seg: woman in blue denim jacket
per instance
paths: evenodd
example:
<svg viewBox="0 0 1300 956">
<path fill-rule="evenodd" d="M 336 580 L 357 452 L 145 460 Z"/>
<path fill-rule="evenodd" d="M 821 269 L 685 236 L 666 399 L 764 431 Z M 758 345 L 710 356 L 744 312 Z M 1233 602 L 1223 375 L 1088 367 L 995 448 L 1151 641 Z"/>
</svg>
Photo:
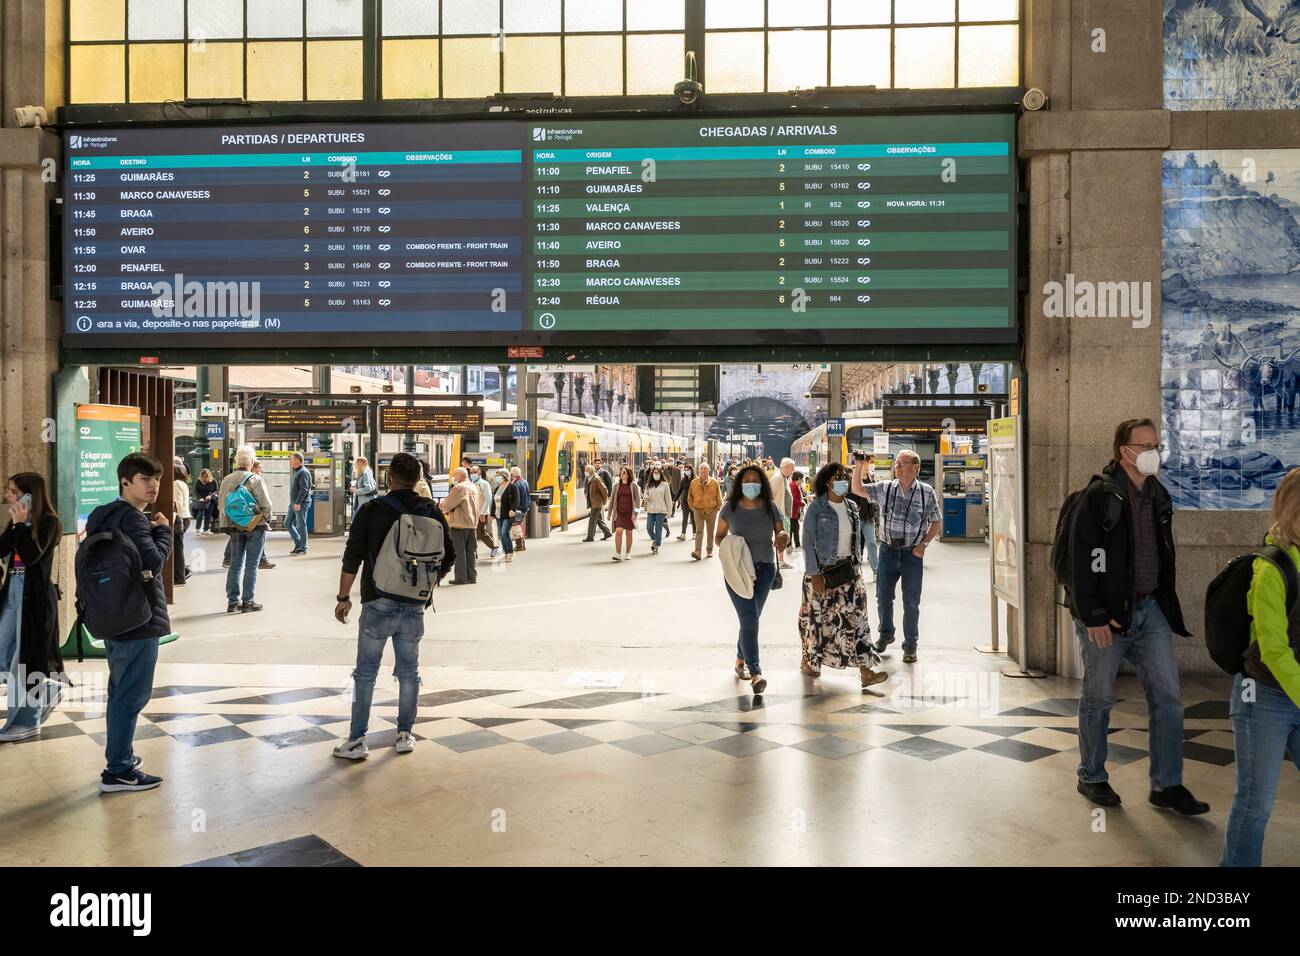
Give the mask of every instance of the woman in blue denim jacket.
<svg viewBox="0 0 1300 956">
<path fill-rule="evenodd" d="M 820 677 L 822 665 L 837 669 L 858 667 L 862 690 L 888 679 L 888 673 L 876 669 L 881 659 L 871 645 L 868 612 L 868 593 L 858 571 L 861 561 L 860 516 L 855 502 L 846 498 L 849 488 L 849 472 L 843 465 L 833 462 L 821 467 L 814 481 L 815 499 L 804 512 L 803 545 L 805 564 L 799 622 L 802 644 L 801 672 L 810 677 Z M 853 571 L 844 582 L 833 587 L 822 572 L 847 559 Z"/>
</svg>

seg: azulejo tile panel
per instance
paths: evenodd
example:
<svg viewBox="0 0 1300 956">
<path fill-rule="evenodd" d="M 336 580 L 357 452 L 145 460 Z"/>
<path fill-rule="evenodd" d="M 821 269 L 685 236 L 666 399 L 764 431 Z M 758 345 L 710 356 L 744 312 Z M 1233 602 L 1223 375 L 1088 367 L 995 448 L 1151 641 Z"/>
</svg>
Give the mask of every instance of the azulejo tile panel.
<svg viewBox="0 0 1300 956">
<path fill-rule="evenodd" d="M 1164 101 L 1171 110 L 1237 110 L 1294 108 L 1300 100 L 1300 6 L 1289 0 L 1164 0 Z"/>
<path fill-rule="evenodd" d="M 1265 510 L 1280 479 L 1300 462 L 1300 273 L 1295 268 L 1300 259 L 1300 150 L 1218 150 L 1183 153 L 1169 152 L 1163 156 L 1162 393 L 1164 460 L 1161 476 L 1178 508 L 1208 510 Z"/>
</svg>

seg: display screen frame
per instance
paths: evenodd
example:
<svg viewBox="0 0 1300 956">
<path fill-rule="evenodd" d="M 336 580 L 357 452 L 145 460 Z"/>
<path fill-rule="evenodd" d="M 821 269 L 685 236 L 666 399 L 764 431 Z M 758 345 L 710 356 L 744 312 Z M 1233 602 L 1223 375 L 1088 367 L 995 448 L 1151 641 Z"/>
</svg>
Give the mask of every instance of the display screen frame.
<svg viewBox="0 0 1300 956">
<path fill-rule="evenodd" d="M 534 111 L 492 113 L 378 117 L 366 120 L 320 116 L 274 119 L 269 121 L 161 122 L 70 124 L 64 127 L 65 137 L 81 131 L 132 133 L 149 129 L 255 127 L 315 127 L 358 123 L 447 124 L 498 122 L 527 124 L 638 119 L 647 123 L 677 119 L 724 119 L 730 123 L 781 118 L 814 121 L 839 117 L 893 119 L 916 116 L 942 120 L 946 116 L 1001 116 L 1007 124 L 1011 206 L 1008 260 L 1010 321 L 1006 326 L 967 328 L 722 329 L 546 331 L 536 330 L 464 332 L 363 332 L 331 336 L 325 344 L 320 332 L 232 333 L 169 333 L 149 331 L 122 333 L 66 333 L 67 308 L 61 316 L 63 354 L 84 359 L 114 352 L 169 356 L 193 355 L 198 351 L 219 350 L 235 360 L 243 353 L 263 363 L 273 355 L 337 352 L 500 348 L 525 345 L 564 349 L 615 347 L 623 349 L 700 349 L 730 346 L 786 348 L 857 347 L 1015 346 L 1021 337 L 1024 275 L 1022 176 L 1018 156 L 1017 114 L 1013 107 L 964 108 L 955 104 L 939 108 L 868 110 L 835 109 L 779 112 L 757 109 L 740 112 L 660 113 L 644 115 L 602 111 L 539 115 Z M 66 292 L 72 238 L 66 202 L 62 242 Z M 65 149 L 63 183 L 71 190 L 71 157 Z"/>
</svg>

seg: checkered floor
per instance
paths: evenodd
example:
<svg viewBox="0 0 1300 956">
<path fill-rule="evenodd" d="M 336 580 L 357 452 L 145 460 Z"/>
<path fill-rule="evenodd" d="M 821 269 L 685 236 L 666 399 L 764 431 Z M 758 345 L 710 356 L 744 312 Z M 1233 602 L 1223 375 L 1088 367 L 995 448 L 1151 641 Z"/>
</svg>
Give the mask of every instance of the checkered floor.
<svg viewBox="0 0 1300 956">
<path fill-rule="evenodd" d="M 688 747 L 705 747 L 738 758 L 786 746 L 832 760 L 879 747 L 929 762 L 969 749 L 1025 763 L 1077 750 L 1077 698 L 1050 698 L 971 719 L 963 698 L 937 697 L 872 698 L 864 703 L 857 694 L 739 696 L 710 701 L 690 700 L 679 695 L 605 691 L 550 697 L 520 690 L 456 688 L 423 693 L 414 737 L 459 754 L 518 742 L 548 755 L 605 745 L 646 756 Z M 336 743 L 349 731 L 350 688 L 251 689 L 214 686 L 170 685 L 156 688 L 137 725 L 136 739 L 167 737 L 186 747 L 207 747 L 251 738 L 277 749 Z M 1185 759 L 1224 767 L 1234 762 L 1233 744 L 1225 701 L 1212 699 L 1188 703 L 1185 718 L 1201 726 L 1184 731 Z M 43 747 L 71 737 L 87 737 L 102 748 L 106 734 L 102 700 L 87 699 L 62 704 L 37 737 L 18 743 L 23 747 Z M 1119 701 L 1112 717 L 1108 754 L 1111 764 L 1127 764 L 1147 757 L 1144 701 Z M 396 734 L 396 697 L 376 695 L 367 742 L 371 747 L 390 746 Z M 662 719 L 619 719 L 608 712 L 630 704 L 649 705 L 663 712 Z M 818 706 L 817 719 L 779 719 L 812 700 Z M 603 711 L 605 715 L 585 717 L 533 715 L 533 711 Z M 471 715 L 489 697 L 501 716 Z"/>
</svg>

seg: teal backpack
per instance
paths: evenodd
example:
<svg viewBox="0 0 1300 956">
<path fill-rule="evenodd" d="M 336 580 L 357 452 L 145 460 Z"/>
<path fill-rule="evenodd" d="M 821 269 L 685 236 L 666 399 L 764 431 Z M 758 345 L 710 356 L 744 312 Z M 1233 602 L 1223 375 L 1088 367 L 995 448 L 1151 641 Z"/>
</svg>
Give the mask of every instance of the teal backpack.
<svg viewBox="0 0 1300 956">
<path fill-rule="evenodd" d="M 245 486 L 248 480 L 254 473 L 248 472 L 238 485 L 227 494 L 224 504 L 224 512 L 230 523 L 242 530 L 249 530 L 256 525 L 257 520 L 260 516 L 261 510 L 255 497 Z"/>
</svg>

